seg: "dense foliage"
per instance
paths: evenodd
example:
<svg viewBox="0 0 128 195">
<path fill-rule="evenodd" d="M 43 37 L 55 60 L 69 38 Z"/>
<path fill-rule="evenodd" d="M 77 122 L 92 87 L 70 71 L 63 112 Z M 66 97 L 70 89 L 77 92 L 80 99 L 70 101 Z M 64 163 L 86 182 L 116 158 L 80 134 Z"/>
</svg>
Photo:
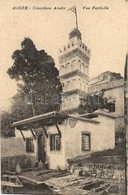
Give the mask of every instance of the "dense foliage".
<svg viewBox="0 0 128 195">
<path fill-rule="evenodd" d="M 100 95 L 93 94 L 89 94 L 83 95 L 82 99 L 81 97 L 81 102 L 79 108 L 79 112 L 80 114 L 91 113 L 99 109 L 108 111 L 109 112 L 114 112 L 115 110 L 115 102 L 113 101 L 109 102 L 106 97 L 105 98 L 103 93 L 98 94 Z"/>
<path fill-rule="evenodd" d="M 29 104 L 30 105 L 26 107 L 32 107 L 33 115 L 36 115 L 55 110 L 60 110 L 62 86 L 58 77 L 59 76 L 59 72 L 55 66 L 54 59 L 50 56 L 43 50 L 38 51 L 35 46 L 32 40 L 28 38 L 25 38 L 23 42 L 22 40 L 21 46 L 21 50 L 17 50 L 13 53 L 12 58 L 14 62 L 12 67 L 8 69 L 7 73 L 8 73 L 11 79 L 15 79 L 17 81 L 24 81 L 22 82 L 24 83 L 19 85 L 20 92 L 22 95 L 22 100 L 24 101 L 24 105 L 22 104 L 24 112 L 26 112 L 25 104 Z M 24 116 L 23 112 L 21 116 Z"/>
<path fill-rule="evenodd" d="M 1 137 L 9 137 L 14 136 L 14 131 L 11 127 L 12 121 L 12 117 L 11 113 L 10 113 L 6 111 L 2 111 L 1 114 Z"/>
<path fill-rule="evenodd" d="M 15 121 L 21 120 L 32 116 L 41 114 L 52 111 L 56 111 L 60 109 L 61 99 L 62 86 L 59 77 L 59 72 L 55 66 L 54 59 L 50 56 L 43 50 L 38 51 L 35 46 L 33 42 L 30 38 L 25 38 L 21 43 L 21 50 L 15 50 L 12 56 L 13 62 L 13 66 L 9 68 L 7 72 L 11 79 L 16 79 L 18 87 L 18 92 L 12 99 L 11 112 L 2 112 L 1 121 L 1 136 L 14 136 L 14 131 L 11 127 L 11 124 Z"/>
</svg>

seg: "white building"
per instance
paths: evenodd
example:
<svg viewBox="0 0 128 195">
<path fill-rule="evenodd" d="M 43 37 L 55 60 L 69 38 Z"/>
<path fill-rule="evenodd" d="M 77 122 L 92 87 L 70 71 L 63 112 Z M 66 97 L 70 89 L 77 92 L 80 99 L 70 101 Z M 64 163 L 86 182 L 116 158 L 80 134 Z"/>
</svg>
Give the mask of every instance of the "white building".
<svg viewBox="0 0 128 195">
<path fill-rule="evenodd" d="M 85 154 L 90 154 L 91 152 L 100 151 L 108 149 L 113 149 L 115 146 L 115 134 L 114 121 L 114 117 L 109 114 L 106 114 L 100 111 L 96 111 L 98 112 L 93 113 L 93 116 L 89 115 L 84 116 L 77 116 L 77 117 L 55 112 L 48 113 L 46 114 L 33 117 L 20 121 L 13 123 L 13 127 L 15 128 L 16 137 L 23 137 L 25 144 L 26 152 L 24 153 L 31 155 L 35 157 L 34 161 L 37 162 L 41 161 L 47 163 L 50 169 L 55 169 L 58 165 L 62 169 L 66 169 L 67 163 L 67 159 L 80 155 Z M 91 119 L 89 118 L 94 117 Z"/>
</svg>

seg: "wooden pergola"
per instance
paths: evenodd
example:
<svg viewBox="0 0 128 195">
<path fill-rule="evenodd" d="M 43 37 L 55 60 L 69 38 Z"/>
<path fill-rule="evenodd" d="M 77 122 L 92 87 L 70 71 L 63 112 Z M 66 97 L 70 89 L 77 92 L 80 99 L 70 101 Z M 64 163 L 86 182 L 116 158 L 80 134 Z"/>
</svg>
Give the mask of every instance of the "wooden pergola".
<svg viewBox="0 0 128 195">
<path fill-rule="evenodd" d="M 16 127 L 20 132 L 24 140 L 25 140 L 25 137 L 23 131 L 30 130 L 35 140 L 36 140 L 36 135 L 35 137 L 34 129 L 38 128 L 42 128 L 43 131 L 46 137 L 48 138 L 47 130 L 46 130 L 45 126 L 48 126 L 55 125 L 59 135 L 60 135 L 61 138 L 61 131 L 58 125 L 59 124 L 61 124 L 63 120 L 64 120 L 69 117 L 67 114 L 64 114 L 59 112 L 53 111 L 55 112 L 51 112 L 44 114 L 35 116 L 22 120 L 15 122 L 12 124 L 12 127 Z"/>
</svg>

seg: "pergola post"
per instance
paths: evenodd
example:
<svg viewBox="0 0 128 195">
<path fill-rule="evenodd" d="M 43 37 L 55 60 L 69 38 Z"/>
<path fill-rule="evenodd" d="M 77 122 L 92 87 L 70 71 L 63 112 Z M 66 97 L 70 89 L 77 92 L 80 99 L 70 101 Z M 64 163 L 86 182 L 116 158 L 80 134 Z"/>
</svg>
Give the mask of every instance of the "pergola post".
<svg viewBox="0 0 128 195">
<path fill-rule="evenodd" d="M 36 137 L 31 127 L 30 130 L 35 140 L 36 140 Z"/>
<path fill-rule="evenodd" d="M 55 125 L 57 129 L 60 136 L 61 138 L 61 132 L 59 128 L 57 122 Z"/>
<path fill-rule="evenodd" d="M 43 125 L 42 128 L 44 132 L 46 137 L 48 138 L 48 135 L 46 130 Z"/>
<path fill-rule="evenodd" d="M 25 137 L 21 129 L 19 129 L 22 136 L 25 142 Z"/>
</svg>

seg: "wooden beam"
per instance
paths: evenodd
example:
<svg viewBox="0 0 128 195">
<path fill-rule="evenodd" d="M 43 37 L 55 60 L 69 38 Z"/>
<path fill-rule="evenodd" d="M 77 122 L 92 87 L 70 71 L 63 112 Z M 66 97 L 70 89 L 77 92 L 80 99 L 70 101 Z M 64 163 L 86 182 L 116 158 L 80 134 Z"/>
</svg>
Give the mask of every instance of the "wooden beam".
<svg viewBox="0 0 128 195">
<path fill-rule="evenodd" d="M 57 124 L 57 122 L 55 125 L 57 129 L 60 136 L 61 138 L 61 132 Z"/>
<path fill-rule="evenodd" d="M 48 138 L 48 135 L 46 130 L 43 125 L 42 128 L 44 132 L 46 137 Z"/>
<path fill-rule="evenodd" d="M 31 127 L 30 130 L 35 140 L 36 140 L 36 137 Z"/>
<path fill-rule="evenodd" d="M 25 142 L 25 138 L 23 133 L 21 129 L 19 129 L 22 136 Z"/>
</svg>

